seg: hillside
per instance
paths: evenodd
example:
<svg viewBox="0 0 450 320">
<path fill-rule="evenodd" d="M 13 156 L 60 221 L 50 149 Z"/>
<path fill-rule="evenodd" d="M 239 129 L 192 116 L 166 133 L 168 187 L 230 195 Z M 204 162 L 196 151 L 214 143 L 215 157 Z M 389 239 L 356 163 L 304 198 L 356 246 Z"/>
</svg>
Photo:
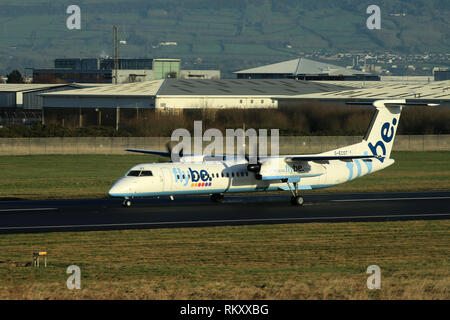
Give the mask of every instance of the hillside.
<svg viewBox="0 0 450 320">
<path fill-rule="evenodd" d="M 345 0 L 338 1 L 328 0 L 227 0 L 129 0 L 80 0 L 76 2 L 81 7 L 81 30 L 68 30 L 66 26 L 67 8 L 73 1 L 27 0 L 17 0 L 13 2 L 1 0 L 0 11 L 0 73 L 5 73 L 15 67 L 23 69 L 27 67 L 50 67 L 55 57 L 88 57 L 112 54 L 112 25 L 119 25 L 119 38 L 127 41 L 126 45 L 120 45 L 120 56 L 125 57 L 182 57 L 185 68 L 220 68 L 226 72 L 294 57 L 306 52 L 321 50 L 329 52 L 372 51 L 377 52 L 389 51 L 407 53 L 440 52 L 447 53 L 450 48 L 450 3 L 446 0 L 419 0 L 411 1 L 397 0 L 367 1 Z M 368 30 L 366 26 L 367 15 L 366 8 L 373 3 L 381 7 L 381 30 Z M 162 46 L 158 44 L 168 41 L 177 42 L 177 46 Z"/>
</svg>

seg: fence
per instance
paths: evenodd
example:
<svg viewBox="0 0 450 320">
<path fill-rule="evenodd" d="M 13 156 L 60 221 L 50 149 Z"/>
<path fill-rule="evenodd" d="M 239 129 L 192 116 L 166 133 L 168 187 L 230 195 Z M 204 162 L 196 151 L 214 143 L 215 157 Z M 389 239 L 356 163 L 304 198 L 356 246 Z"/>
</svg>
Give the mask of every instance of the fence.
<svg viewBox="0 0 450 320">
<path fill-rule="evenodd" d="M 57 137 L 55 138 L 0 138 L 0 155 L 24 155 L 67 154 L 126 154 L 125 149 L 130 148 L 157 150 L 165 150 L 165 145 L 171 139 L 167 137 Z M 356 143 L 361 141 L 362 137 L 356 136 L 305 136 L 301 137 L 289 136 L 279 136 L 280 154 L 303 154 L 323 152 L 329 150 Z M 394 147 L 394 151 L 450 151 L 450 135 L 400 135 L 395 138 Z M 204 142 L 205 147 L 210 142 Z"/>
</svg>

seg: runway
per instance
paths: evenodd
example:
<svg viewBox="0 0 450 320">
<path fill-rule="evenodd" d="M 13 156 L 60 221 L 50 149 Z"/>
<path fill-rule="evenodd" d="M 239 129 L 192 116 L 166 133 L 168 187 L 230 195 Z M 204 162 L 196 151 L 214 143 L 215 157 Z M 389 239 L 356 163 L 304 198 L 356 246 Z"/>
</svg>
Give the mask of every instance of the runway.
<svg viewBox="0 0 450 320">
<path fill-rule="evenodd" d="M 121 207 L 121 199 L 85 199 L 63 200 L 21 201 L 0 201 L 0 234 L 21 233 L 140 229 L 183 227 L 197 227 L 239 225 L 326 222 L 351 222 L 450 219 L 450 191 L 436 192 L 323 194 L 304 194 L 305 205 L 301 207 L 291 207 L 289 195 L 226 196 L 223 204 L 213 203 L 205 196 L 176 197 L 173 201 L 168 198 L 152 199 L 134 199 L 132 207 L 128 208 Z"/>
</svg>

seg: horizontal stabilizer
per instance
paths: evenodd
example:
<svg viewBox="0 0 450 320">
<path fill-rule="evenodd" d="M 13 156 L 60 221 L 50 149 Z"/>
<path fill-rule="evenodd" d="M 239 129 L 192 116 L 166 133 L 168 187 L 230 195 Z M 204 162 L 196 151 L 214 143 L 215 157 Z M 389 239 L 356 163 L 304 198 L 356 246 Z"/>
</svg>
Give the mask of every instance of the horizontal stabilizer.
<svg viewBox="0 0 450 320">
<path fill-rule="evenodd" d="M 382 102 L 384 106 L 408 106 L 406 107 L 413 106 L 421 106 L 436 107 L 440 105 L 434 101 L 427 101 L 421 100 L 423 101 L 404 99 L 406 100 L 379 100 L 379 102 Z M 346 104 L 349 105 L 361 105 L 359 106 L 366 105 L 374 105 L 374 102 L 366 101 L 347 101 Z"/>
</svg>

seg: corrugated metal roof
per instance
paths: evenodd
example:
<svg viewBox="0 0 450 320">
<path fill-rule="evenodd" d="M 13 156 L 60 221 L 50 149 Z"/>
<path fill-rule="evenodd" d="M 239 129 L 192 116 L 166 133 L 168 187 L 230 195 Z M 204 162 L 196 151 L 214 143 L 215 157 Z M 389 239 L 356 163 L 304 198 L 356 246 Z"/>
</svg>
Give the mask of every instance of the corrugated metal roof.
<svg viewBox="0 0 450 320">
<path fill-rule="evenodd" d="M 199 80 L 193 80 L 167 79 L 157 96 L 181 95 L 192 96 L 206 96 L 210 95 L 229 96 L 259 96 L 288 95 L 325 92 L 332 91 L 338 91 L 348 89 L 348 87 L 341 84 L 324 84 L 316 82 L 295 80 L 291 79 L 279 79 L 275 80 L 261 79 L 250 80 L 244 79 Z"/>
<path fill-rule="evenodd" d="M 151 81 L 139 82 L 125 84 L 111 85 L 105 85 L 87 88 L 66 91 L 62 92 L 52 93 L 46 93 L 41 95 L 46 96 L 155 96 L 160 88 L 164 81 L 165 80 L 155 80 Z"/>
<path fill-rule="evenodd" d="M 277 80 L 259 80 L 233 79 L 211 80 L 189 79 L 168 79 L 164 80 L 157 80 L 138 83 L 134 83 L 119 85 L 113 85 L 90 88 L 80 89 L 54 93 L 46 93 L 42 96 L 157 96 L 168 96 L 172 95 L 179 96 L 206 96 L 210 95 L 219 96 L 260 96 L 283 95 L 290 95 L 344 90 L 349 87 L 340 84 L 324 84 L 316 82 L 287 79 Z"/>
<path fill-rule="evenodd" d="M 69 85 L 67 84 L 0 84 L 0 92 L 18 92 L 29 91 L 45 89 L 63 86 Z"/>
<path fill-rule="evenodd" d="M 275 98 L 296 99 L 340 99 L 344 100 L 359 99 L 393 99 L 400 98 L 422 100 L 431 100 L 450 101 L 450 80 L 437 82 L 421 83 L 401 82 L 403 83 L 388 81 L 366 82 L 345 82 L 345 84 L 355 87 L 353 89 L 324 93 L 313 93 L 297 95 L 279 96 Z M 321 83 L 334 85 L 343 82 L 335 81 L 321 81 Z"/>
<path fill-rule="evenodd" d="M 142 97 L 155 96 L 267 96 L 282 99 L 308 99 L 369 100 L 398 98 L 432 100 L 450 100 L 450 80 L 445 81 L 425 83 L 369 81 L 305 81 L 289 79 L 257 79 L 252 80 L 240 79 L 202 80 L 195 79 L 168 79 L 118 85 L 112 85 L 41 94 L 44 96 L 65 97 L 76 96 L 129 97 L 138 96 Z"/>
<path fill-rule="evenodd" d="M 338 75 L 342 75 L 369 74 L 357 70 L 349 69 L 339 66 L 331 64 L 319 62 L 304 58 L 299 58 L 290 60 L 273 64 L 235 72 L 233 73 L 240 74 L 285 74 L 300 75 L 309 74 L 314 75 L 321 74 Z"/>
</svg>

